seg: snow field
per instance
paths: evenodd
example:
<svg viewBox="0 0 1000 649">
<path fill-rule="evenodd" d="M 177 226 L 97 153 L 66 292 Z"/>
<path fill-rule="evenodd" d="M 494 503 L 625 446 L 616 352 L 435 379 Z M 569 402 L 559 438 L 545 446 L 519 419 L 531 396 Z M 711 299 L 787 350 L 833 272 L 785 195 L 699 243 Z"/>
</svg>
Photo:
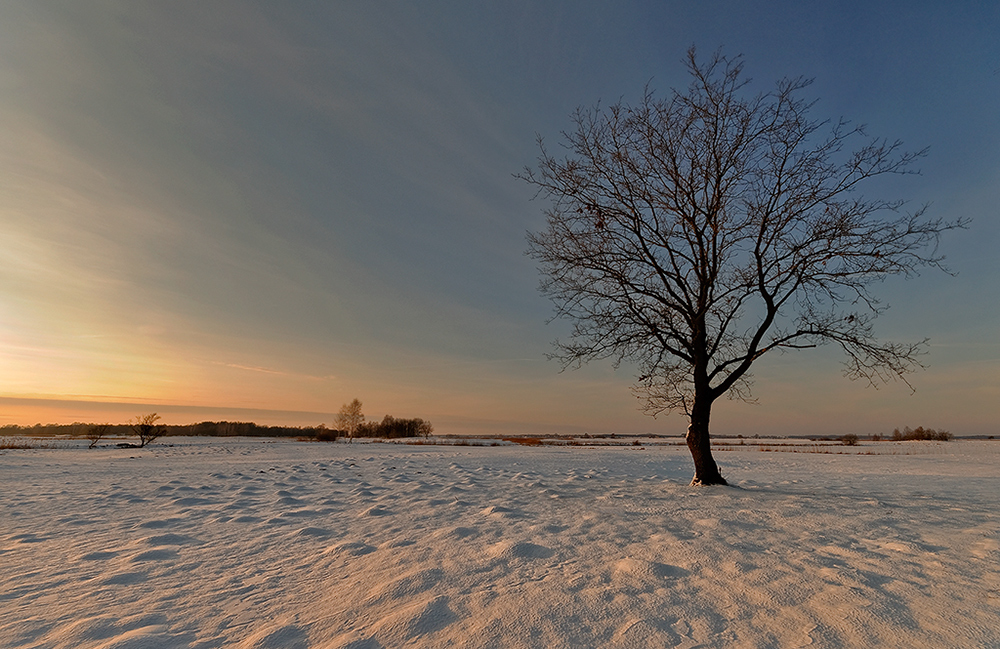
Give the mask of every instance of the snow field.
<svg viewBox="0 0 1000 649">
<path fill-rule="evenodd" d="M 733 449 L 716 456 L 734 488 L 691 488 L 687 450 L 679 447 L 465 447 L 314 443 L 249 439 L 164 438 L 164 443 L 141 449 L 75 448 L 0 451 L 0 647 L 110 649 L 236 647 L 246 649 L 421 647 L 1000 647 L 1000 443 L 965 441 L 876 446 L 881 449 L 918 449 L 919 455 L 825 455 Z"/>
</svg>

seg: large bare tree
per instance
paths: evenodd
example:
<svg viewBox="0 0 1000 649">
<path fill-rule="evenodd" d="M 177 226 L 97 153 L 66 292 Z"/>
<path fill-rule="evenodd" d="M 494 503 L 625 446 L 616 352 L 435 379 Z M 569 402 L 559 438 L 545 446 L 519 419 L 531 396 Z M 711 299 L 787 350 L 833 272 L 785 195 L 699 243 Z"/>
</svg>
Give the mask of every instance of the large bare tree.
<svg viewBox="0 0 1000 649">
<path fill-rule="evenodd" d="M 918 367 L 924 341 L 912 343 L 879 342 L 871 323 L 885 308 L 871 292 L 872 285 L 891 275 L 913 276 L 921 267 L 942 267 L 936 244 L 941 232 L 964 224 L 925 218 L 924 207 L 908 213 L 902 201 L 871 198 L 860 192 L 866 181 L 887 175 L 916 173 L 911 166 L 925 151 L 908 152 L 897 142 L 867 136 L 863 127 L 810 118 L 813 102 L 798 97 L 810 79 L 781 79 L 770 93 L 750 94 L 741 59 L 718 54 L 700 64 L 692 47 L 686 60 L 692 79 L 689 89 L 658 99 L 648 89 L 637 106 L 620 102 L 607 108 L 578 109 L 572 116 L 573 129 L 563 134 L 565 155 L 551 155 L 541 140 L 538 166 L 519 175 L 549 200 L 546 229 L 529 235 L 529 254 L 541 264 L 542 290 L 556 304 L 556 316 L 572 321 L 571 338 L 556 342 L 556 357 L 568 367 L 597 359 L 633 363 L 640 369 L 635 389 L 648 415 L 680 410 L 690 417 L 686 440 L 695 464 L 694 484 L 726 484 L 710 451 L 709 424 L 712 405 L 720 396 L 749 399 L 752 364 L 771 352 L 834 343 L 846 353 L 846 375 L 876 384 L 904 376 Z"/>
</svg>

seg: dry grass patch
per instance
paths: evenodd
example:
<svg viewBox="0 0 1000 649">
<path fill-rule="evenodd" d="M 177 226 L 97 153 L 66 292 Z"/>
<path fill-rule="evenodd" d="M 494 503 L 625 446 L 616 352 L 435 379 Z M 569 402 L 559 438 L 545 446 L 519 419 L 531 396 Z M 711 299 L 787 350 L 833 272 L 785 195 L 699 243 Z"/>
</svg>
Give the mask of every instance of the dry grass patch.
<svg viewBox="0 0 1000 649">
<path fill-rule="evenodd" d="M 40 442 L 28 439 L 22 438 L 0 437 L 0 450 L 16 450 L 39 449 L 47 449 L 58 448 L 54 445 L 47 442 Z"/>
<path fill-rule="evenodd" d="M 502 441 L 508 442 L 520 445 L 529 446 L 541 446 L 543 443 L 542 439 L 535 437 L 510 437 L 506 438 L 503 438 Z"/>
</svg>

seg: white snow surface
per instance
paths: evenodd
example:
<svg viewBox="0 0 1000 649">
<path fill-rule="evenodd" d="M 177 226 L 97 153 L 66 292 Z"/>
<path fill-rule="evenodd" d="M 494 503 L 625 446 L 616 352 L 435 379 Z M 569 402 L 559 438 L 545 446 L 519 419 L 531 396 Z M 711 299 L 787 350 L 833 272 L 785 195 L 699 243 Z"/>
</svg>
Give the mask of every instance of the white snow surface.
<svg viewBox="0 0 1000 649">
<path fill-rule="evenodd" d="M 770 452 L 731 447 L 716 454 L 733 487 L 690 487 L 691 463 L 685 448 L 676 446 L 615 447 L 419 446 L 383 443 L 318 443 L 237 438 L 164 438 L 146 449 L 85 448 L 86 442 L 66 441 L 49 448 L 0 450 L 0 647 L 98 649 L 258 649 L 420 647 L 775 647 L 874 647 L 927 648 L 1000 647 L 1000 442 L 976 441 L 881 443 L 857 447 L 852 455 Z"/>
</svg>

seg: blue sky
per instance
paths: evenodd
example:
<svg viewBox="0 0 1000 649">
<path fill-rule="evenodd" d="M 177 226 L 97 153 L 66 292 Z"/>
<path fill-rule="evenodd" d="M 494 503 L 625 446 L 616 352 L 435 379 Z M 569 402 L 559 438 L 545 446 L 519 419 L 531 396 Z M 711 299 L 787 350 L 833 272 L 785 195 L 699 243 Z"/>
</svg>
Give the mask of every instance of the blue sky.
<svg viewBox="0 0 1000 649">
<path fill-rule="evenodd" d="M 872 433 L 910 424 L 946 428 L 958 434 L 991 434 L 1000 414 L 1000 360 L 997 243 L 1000 218 L 1000 6 L 983 2 L 748 3 L 744 2 L 66 2 L 14 0 L 0 9 L 0 423 L 121 419 L 152 409 L 176 422 L 228 418 L 272 423 L 327 424 L 340 405 L 358 396 L 369 416 L 421 416 L 434 422 L 439 432 L 684 431 L 681 417 L 643 418 L 629 389 L 633 373 L 598 364 L 565 374 L 543 357 L 566 323 L 546 324 L 552 308 L 538 293 L 535 264 L 524 255 L 526 231 L 541 228 L 543 204 L 512 175 L 537 159 L 536 133 L 554 145 L 575 107 L 637 98 L 646 83 L 662 92 L 688 85 L 682 60 L 688 47 L 743 55 L 755 89 L 766 90 L 782 75 L 814 77 L 815 117 L 848 118 L 914 149 L 930 146 L 919 175 L 873 186 L 883 196 L 931 204 L 931 216 L 972 218 L 971 229 L 946 235 L 941 246 L 957 276 L 929 272 L 911 282 L 888 280 L 879 292 L 892 307 L 876 327 L 884 339 L 931 339 L 926 370 L 912 377 L 916 393 L 897 383 L 875 390 L 843 379 L 835 350 L 809 351 L 768 359 L 756 368 L 758 405 L 718 403 L 713 428 L 716 433 Z"/>
</svg>

